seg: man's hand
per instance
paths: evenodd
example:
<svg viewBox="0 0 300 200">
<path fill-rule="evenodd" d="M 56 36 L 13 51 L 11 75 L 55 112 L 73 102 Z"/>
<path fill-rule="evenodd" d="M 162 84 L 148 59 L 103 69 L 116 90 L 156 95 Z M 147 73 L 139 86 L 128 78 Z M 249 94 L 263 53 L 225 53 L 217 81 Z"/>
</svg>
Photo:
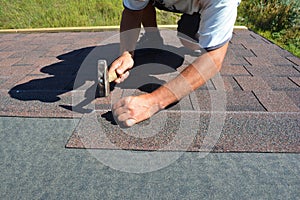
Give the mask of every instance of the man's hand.
<svg viewBox="0 0 300 200">
<path fill-rule="evenodd" d="M 118 77 L 115 81 L 116 83 L 120 83 L 124 81 L 129 75 L 129 71 L 128 70 L 132 68 L 134 64 L 134 62 L 131 54 L 127 51 L 125 52 L 111 64 L 111 66 L 109 70 L 109 73 L 115 71 L 118 76 Z"/>
<path fill-rule="evenodd" d="M 151 96 L 151 94 L 142 94 L 144 95 L 136 96 L 131 96 L 123 98 L 115 104 L 113 106 L 113 112 L 114 116 L 118 121 L 124 125 L 129 127 L 134 125 L 135 124 L 145 120 L 149 118 L 161 109 L 153 100 Z"/>
<path fill-rule="evenodd" d="M 137 96 L 133 97 L 133 96 L 123 98 L 115 104 L 113 106 L 113 113 L 117 120 L 127 126 L 133 126 L 133 125 L 149 118 L 157 112 L 165 108 L 172 103 L 178 101 L 191 92 L 195 90 L 204 84 L 208 80 L 214 76 L 221 68 L 223 60 L 225 56 L 228 45 L 228 42 L 227 44 L 215 50 L 210 51 L 200 56 L 191 64 L 184 69 L 178 76 L 157 89 L 150 93 Z M 128 57 L 125 55 L 120 57 L 125 60 Z M 122 68 L 124 69 L 129 69 L 128 64 L 127 67 Z"/>
</svg>

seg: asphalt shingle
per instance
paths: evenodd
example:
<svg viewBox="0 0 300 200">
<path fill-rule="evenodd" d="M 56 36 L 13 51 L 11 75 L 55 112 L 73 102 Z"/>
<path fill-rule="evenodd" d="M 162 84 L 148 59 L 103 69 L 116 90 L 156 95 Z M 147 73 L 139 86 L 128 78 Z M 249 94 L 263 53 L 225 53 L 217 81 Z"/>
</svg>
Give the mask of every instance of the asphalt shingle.
<svg viewBox="0 0 300 200">
<path fill-rule="evenodd" d="M 162 34 L 165 39 L 166 44 L 157 56 L 149 54 L 137 53 L 137 64 L 141 69 L 147 65 L 151 70 L 139 75 L 141 71 L 132 71 L 129 83 L 116 85 L 110 96 L 106 98 L 95 98 L 96 90 L 94 82 L 96 78 L 96 64 L 98 59 L 106 59 L 110 64 L 118 54 L 118 31 L 98 32 L 13 34 L 0 34 L 0 77 L 1 97 L 0 116 L 15 116 L 81 118 L 80 122 L 69 141 L 66 147 L 75 148 L 89 148 L 111 148 L 108 143 L 101 142 L 104 136 L 96 137 L 99 123 L 102 125 L 110 142 L 126 149 L 153 150 L 167 145 L 170 150 L 183 150 L 179 140 L 175 140 L 178 144 L 173 146 L 168 145 L 180 130 L 185 130 L 181 134 L 182 138 L 187 137 L 193 132 L 195 139 L 190 144 L 189 150 L 194 151 L 203 150 L 204 141 L 213 141 L 214 137 L 206 134 L 211 124 L 220 132 L 220 140 L 213 150 L 217 152 L 227 151 L 299 152 L 300 137 L 293 137 L 299 133 L 300 85 L 300 63 L 298 58 L 250 30 L 235 30 L 220 74 L 211 80 L 178 103 L 170 107 L 155 117 L 140 124 L 141 129 L 136 129 L 128 135 L 131 129 L 120 129 L 109 112 L 112 104 L 122 97 L 143 92 L 149 92 L 177 75 L 173 72 L 182 71 L 196 57 L 181 47 L 173 31 L 162 30 Z M 156 136 L 149 139 L 140 139 L 146 129 L 156 131 L 155 122 L 164 123 L 161 130 L 157 131 Z M 220 117 L 220 123 L 214 122 L 213 113 L 223 113 L 225 117 Z M 96 125 L 89 121 L 89 116 L 96 113 Z M 178 127 L 178 123 L 188 127 L 191 132 Z M 138 87 L 136 81 L 139 76 Z"/>
</svg>

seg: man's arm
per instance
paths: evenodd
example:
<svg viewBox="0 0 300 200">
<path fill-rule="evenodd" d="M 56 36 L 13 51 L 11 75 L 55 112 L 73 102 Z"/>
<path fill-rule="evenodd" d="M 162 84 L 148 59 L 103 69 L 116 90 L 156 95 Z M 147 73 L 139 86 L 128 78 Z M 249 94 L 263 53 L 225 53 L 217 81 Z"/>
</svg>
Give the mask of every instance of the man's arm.
<svg viewBox="0 0 300 200">
<path fill-rule="evenodd" d="M 173 80 L 172 80 L 161 87 L 156 91 L 154 91 L 152 95 L 155 96 L 154 98 L 158 103 L 162 109 L 175 102 L 178 101 L 190 93 L 203 85 L 220 71 L 228 47 L 228 43 L 222 47 L 215 50 L 210 51 L 200 56 L 191 64 L 178 76 Z"/>
<path fill-rule="evenodd" d="M 120 77 L 114 82 L 119 83 L 123 81 L 127 78 L 129 74 L 128 70 L 132 68 L 134 63 L 132 57 L 133 57 L 136 44 L 140 31 L 141 25 L 142 23 L 146 31 L 152 31 L 153 27 L 157 27 L 156 18 L 156 14 L 155 9 L 152 4 L 148 4 L 144 9 L 139 11 L 135 11 L 124 8 L 122 16 L 120 27 L 120 57 L 113 62 L 109 70 L 110 72 L 115 71 Z M 151 27 L 148 29 L 146 28 Z"/>
<path fill-rule="evenodd" d="M 115 117 L 122 123 L 127 126 L 131 126 L 149 118 L 154 114 L 160 110 L 165 108 L 169 105 L 173 103 L 178 101 L 190 93 L 203 85 L 208 80 L 214 76 L 220 71 L 228 46 L 228 42 L 227 44 L 215 50 L 210 51 L 200 56 L 174 79 L 159 88 L 151 93 L 138 96 L 134 96 L 126 97 L 122 99 L 113 106 L 113 112 Z"/>
<path fill-rule="evenodd" d="M 116 83 L 120 83 L 124 81 L 129 75 L 129 74 L 128 70 L 132 68 L 134 64 L 133 58 L 133 54 L 137 40 L 139 35 L 142 17 L 142 11 L 133 11 L 126 8 L 124 8 L 122 15 L 121 23 L 120 28 L 120 57 L 115 60 L 111 65 L 109 71 L 109 73 L 116 72 L 118 76 L 118 77 L 115 81 Z"/>
</svg>

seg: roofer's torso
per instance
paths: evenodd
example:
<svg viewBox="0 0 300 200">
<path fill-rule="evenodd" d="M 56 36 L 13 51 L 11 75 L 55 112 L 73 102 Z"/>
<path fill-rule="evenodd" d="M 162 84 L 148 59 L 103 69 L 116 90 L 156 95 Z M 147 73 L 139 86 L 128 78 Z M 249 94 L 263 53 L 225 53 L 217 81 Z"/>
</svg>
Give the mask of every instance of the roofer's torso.
<svg viewBox="0 0 300 200">
<path fill-rule="evenodd" d="M 204 9 L 215 4 L 222 5 L 224 2 L 224 4 L 233 3 L 238 3 L 241 1 L 239 0 L 152 0 L 153 1 L 155 6 L 161 9 L 168 10 L 173 12 L 177 12 L 189 14 L 192 14 L 196 12 L 200 12 Z M 139 10 L 144 8 L 151 0 L 127 0 L 123 0 L 125 6 L 128 8 L 135 10 Z"/>
<path fill-rule="evenodd" d="M 202 6 L 204 5 L 202 5 L 206 0 L 154 0 L 155 6 L 159 7 L 163 7 L 170 11 L 184 13 L 191 14 L 197 12 L 199 12 Z"/>
<path fill-rule="evenodd" d="M 150 3 L 154 3 L 154 6 L 160 9 L 168 10 L 174 12 L 179 12 L 188 14 L 192 14 L 196 12 L 199 12 L 201 16 L 200 24 L 193 24 L 188 26 L 194 26 L 199 27 L 197 34 L 199 37 L 199 46 L 208 50 L 212 50 L 220 47 L 227 43 L 231 38 L 233 29 L 237 14 L 237 7 L 241 0 L 123 0 L 123 4 L 127 9 L 136 10 L 141 10 L 146 7 Z"/>
</svg>

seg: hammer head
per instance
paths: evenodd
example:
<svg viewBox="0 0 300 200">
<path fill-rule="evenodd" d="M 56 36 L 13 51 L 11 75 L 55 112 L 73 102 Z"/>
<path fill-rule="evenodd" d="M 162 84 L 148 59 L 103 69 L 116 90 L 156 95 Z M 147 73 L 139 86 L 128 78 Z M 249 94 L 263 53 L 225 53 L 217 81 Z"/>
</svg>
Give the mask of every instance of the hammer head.
<svg viewBox="0 0 300 200">
<path fill-rule="evenodd" d="M 101 97 L 105 97 L 109 96 L 110 92 L 110 86 L 108 73 L 108 69 L 106 60 L 98 60 L 98 88 L 99 96 Z"/>
</svg>

